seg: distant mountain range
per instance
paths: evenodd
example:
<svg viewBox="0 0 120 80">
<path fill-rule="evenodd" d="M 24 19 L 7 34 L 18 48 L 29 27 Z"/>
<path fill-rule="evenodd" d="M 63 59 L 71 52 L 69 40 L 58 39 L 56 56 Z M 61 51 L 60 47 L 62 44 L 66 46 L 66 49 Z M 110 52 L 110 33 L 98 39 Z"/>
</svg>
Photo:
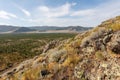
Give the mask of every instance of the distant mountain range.
<svg viewBox="0 0 120 80">
<path fill-rule="evenodd" d="M 0 32 L 6 32 L 13 31 L 17 29 L 19 28 L 16 26 L 10 26 L 4 25 L 0 25 Z"/>
<path fill-rule="evenodd" d="M 61 32 L 59 33 L 70 32 L 78 32 L 85 31 L 91 29 L 92 29 L 92 27 L 88 27 L 76 26 L 60 27 L 54 26 L 38 26 L 26 27 L 12 26 L 4 25 L 0 25 L 0 33 L 50 33 L 48 32 L 52 33 L 56 32 L 54 33 L 58 33 Z"/>
</svg>

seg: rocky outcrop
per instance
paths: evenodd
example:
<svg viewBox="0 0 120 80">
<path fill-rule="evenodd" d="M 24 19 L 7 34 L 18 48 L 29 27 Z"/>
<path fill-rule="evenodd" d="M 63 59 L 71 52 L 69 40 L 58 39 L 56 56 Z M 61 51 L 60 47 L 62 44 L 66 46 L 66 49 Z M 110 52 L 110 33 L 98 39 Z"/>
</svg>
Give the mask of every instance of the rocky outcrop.
<svg viewBox="0 0 120 80">
<path fill-rule="evenodd" d="M 105 49 L 105 47 L 109 41 L 110 41 L 112 36 L 113 36 L 113 31 L 111 30 L 107 30 L 104 28 L 100 28 L 97 32 L 93 32 L 87 37 L 83 39 L 81 45 L 79 45 L 83 48 L 86 47 L 84 48 L 89 47 L 93 47 L 97 50 L 101 50 Z"/>
</svg>

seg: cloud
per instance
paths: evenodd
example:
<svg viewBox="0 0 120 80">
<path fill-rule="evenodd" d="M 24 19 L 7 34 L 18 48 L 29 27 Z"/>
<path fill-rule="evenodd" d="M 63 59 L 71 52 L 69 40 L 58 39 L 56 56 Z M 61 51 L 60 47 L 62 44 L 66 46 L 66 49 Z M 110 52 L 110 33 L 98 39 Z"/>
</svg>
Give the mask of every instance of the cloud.
<svg viewBox="0 0 120 80">
<path fill-rule="evenodd" d="M 77 5 L 77 3 L 73 2 L 75 3 L 70 4 L 73 6 Z"/>
<path fill-rule="evenodd" d="M 75 25 L 90 26 L 95 26 L 99 24 L 103 21 L 116 16 L 120 15 L 120 2 L 119 0 L 113 1 L 115 0 L 107 0 L 109 1 L 100 4 L 93 8 L 81 9 L 77 10 L 73 10 L 73 5 L 74 7 L 78 4 L 74 3 L 66 3 L 61 6 L 57 7 L 40 6 L 35 9 L 36 10 L 31 13 L 33 13 L 30 19 L 23 19 L 23 21 L 30 23 L 32 23 L 34 25 L 46 25 L 63 26 Z"/>
<path fill-rule="evenodd" d="M 22 8 L 18 8 L 27 16 L 31 16 L 31 13 L 28 11 Z"/>
<path fill-rule="evenodd" d="M 40 6 L 37 8 L 38 12 L 38 14 L 39 12 L 41 16 L 48 17 L 48 18 L 53 17 L 62 17 L 70 14 L 70 10 L 72 6 L 76 5 L 76 3 L 73 3 L 69 4 L 71 3 L 67 3 L 59 7 L 54 8 L 50 8 L 46 6 Z"/>
<path fill-rule="evenodd" d="M 38 7 L 38 10 L 41 11 L 45 12 L 49 12 L 50 9 L 46 6 L 42 6 Z"/>
<path fill-rule="evenodd" d="M 84 25 L 91 26 L 95 26 L 99 24 L 103 21 L 116 16 L 120 15 L 120 1 L 119 0 L 113 1 L 115 0 L 109 0 L 108 2 L 104 3 L 101 4 L 93 8 L 86 9 L 84 10 L 80 10 L 72 12 L 71 16 L 74 17 L 80 18 L 78 19 L 79 21 L 79 23 Z M 82 23 L 83 22 L 85 23 Z"/>
<path fill-rule="evenodd" d="M 5 11 L 1 10 L 0 13 L 0 18 L 4 19 L 17 18 L 17 16 L 15 14 L 9 13 Z"/>
<path fill-rule="evenodd" d="M 26 16 L 30 17 L 31 15 L 31 13 L 27 10 L 23 8 L 15 3 L 13 3 L 16 7 L 22 11 Z"/>
<path fill-rule="evenodd" d="M 86 9 L 88 10 L 82 10 L 73 12 L 71 15 L 72 16 L 83 16 L 81 17 L 85 16 L 94 15 L 95 11 L 96 10 L 90 9 Z"/>
</svg>

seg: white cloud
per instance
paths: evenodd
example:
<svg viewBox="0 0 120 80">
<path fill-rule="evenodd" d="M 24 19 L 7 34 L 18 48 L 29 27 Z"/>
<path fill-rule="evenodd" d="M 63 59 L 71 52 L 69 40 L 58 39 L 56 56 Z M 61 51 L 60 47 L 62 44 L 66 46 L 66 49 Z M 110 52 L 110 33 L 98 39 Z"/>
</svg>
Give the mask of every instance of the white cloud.
<svg viewBox="0 0 120 80">
<path fill-rule="evenodd" d="M 0 18 L 4 19 L 17 18 L 17 16 L 15 14 L 9 13 L 5 11 L 1 10 L 0 13 Z"/>
<path fill-rule="evenodd" d="M 82 10 L 73 12 L 71 15 L 72 16 L 83 16 L 81 17 L 85 16 L 94 15 L 95 11 L 92 9 L 88 9 L 86 10 Z"/>
<path fill-rule="evenodd" d="M 110 0 L 110 1 L 97 6 L 94 8 L 87 9 L 85 10 L 81 10 L 75 11 L 70 15 L 73 16 L 77 16 L 75 17 L 80 18 L 78 19 L 80 24 L 86 25 L 89 26 L 87 25 L 91 26 L 95 26 L 99 24 L 103 21 L 116 16 L 120 15 L 120 1 L 119 0 L 113 1 L 115 0 Z M 85 23 L 82 23 L 83 22 Z"/>
<path fill-rule="evenodd" d="M 25 15 L 29 17 L 30 15 L 31 17 L 31 13 L 27 10 L 23 8 L 15 3 L 13 3 L 16 7 L 22 11 Z"/>
<path fill-rule="evenodd" d="M 48 12 L 49 10 L 50 9 L 46 6 L 41 6 L 37 8 L 39 9 L 38 10 L 45 12 Z"/>
<path fill-rule="evenodd" d="M 21 9 L 22 12 L 27 16 L 31 16 L 31 13 L 28 11 L 22 8 L 18 8 Z"/>
<path fill-rule="evenodd" d="M 73 3 L 70 5 L 74 6 L 78 4 L 77 3 Z"/>
<path fill-rule="evenodd" d="M 91 26 L 95 26 L 99 24 L 103 21 L 110 18 L 114 17 L 118 15 L 120 15 L 120 2 L 119 0 L 113 1 L 115 0 L 108 0 L 110 1 L 101 4 L 93 8 L 91 8 L 80 10 L 74 10 L 73 11 L 72 6 L 78 5 L 75 3 L 67 3 L 61 6 L 57 7 L 55 7 L 41 6 L 38 7 L 37 10 L 32 12 L 33 14 L 31 18 L 32 19 L 24 19 L 24 21 L 31 23 L 34 25 L 50 25 L 63 26 L 74 25 Z"/>
<path fill-rule="evenodd" d="M 37 8 L 38 12 L 40 15 L 40 16 L 49 17 L 60 17 L 65 16 L 70 14 L 71 5 L 72 6 L 77 4 L 75 3 L 71 3 L 73 4 L 67 3 L 59 7 L 54 8 L 50 8 L 46 6 L 40 6 Z"/>
</svg>

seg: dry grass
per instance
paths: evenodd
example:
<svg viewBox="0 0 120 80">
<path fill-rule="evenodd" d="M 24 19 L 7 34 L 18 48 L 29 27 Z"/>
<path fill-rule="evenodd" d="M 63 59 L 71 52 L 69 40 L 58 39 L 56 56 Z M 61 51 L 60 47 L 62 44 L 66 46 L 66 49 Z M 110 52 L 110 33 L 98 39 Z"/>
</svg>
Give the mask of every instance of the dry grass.
<svg viewBox="0 0 120 80">
<path fill-rule="evenodd" d="M 68 57 L 66 59 L 62 64 L 62 66 L 67 67 L 65 66 L 70 66 L 71 65 L 72 66 L 76 64 L 78 64 L 76 63 L 80 60 L 80 56 L 77 54 L 77 50 L 72 48 L 67 48 L 69 49 L 67 53 L 68 53 Z"/>
<path fill-rule="evenodd" d="M 23 75 L 21 80 L 38 80 L 40 76 L 40 67 L 32 69 L 31 69 L 25 72 Z"/>
<path fill-rule="evenodd" d="M 119 24 L 118 23 L 112 24 L 106 28 L 111 29 L 114 31 L 116 31 L 120 30 L 120 22 Z"/>
</svg>

